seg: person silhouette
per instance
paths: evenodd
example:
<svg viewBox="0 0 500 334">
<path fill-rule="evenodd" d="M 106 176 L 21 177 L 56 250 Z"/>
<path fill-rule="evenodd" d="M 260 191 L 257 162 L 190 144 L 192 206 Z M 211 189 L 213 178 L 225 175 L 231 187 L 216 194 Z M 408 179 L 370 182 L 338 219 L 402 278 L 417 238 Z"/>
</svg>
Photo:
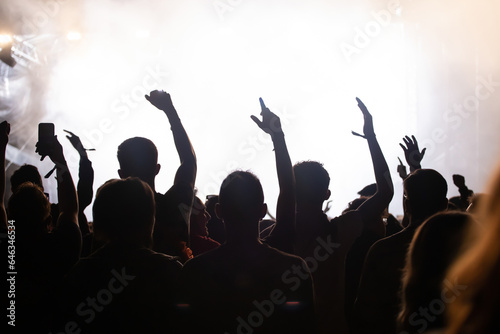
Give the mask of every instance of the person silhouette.
<svg viewBox="0 0 500 334">
<path fill-rule="evenodd" d="M 122 179 L 132 176 L 138 177 L 149 185 L 155 194 L 156 212 L 156 222 L 153 236 L 154 242 L 153 250 L 166 254 L 177 256 L 183 263 L 191 256 L 187 247 L 189 240 L 188 231 L 189 221 L 194 194 L 194 188 L 197 168 L 196 157 L 188 136 L 172 103 L 170 95 L 163 91 L 156 90 L 145 96 L 147 100 L 156 107 L 164 112 L 170 122 L 175 144 L 181 163 L 176 172 L 173 186 L 164 194 L 155 191 L 155 178 L 161 167 L 158 163 L 158 150 L 151 140 L 140 137 L 129 138 L 119 145 L 117 154 L 120 167 L 118 174 Z"/>
<path fill-rule="evenodd" d="M 399 312 L 400 299 L 401 277 L 404 266 L 409 245 L 417 228 L 428 218 L 438 212 L 446 210 L 448 202 L 447 197 L 447 183 L 440 173 L 431 169 L 417 169 L 404 180 L 404 192 L 403 205 L 409 224 L 404 230 L 389 237 L 377 241 L 370 249 L 366 258 L 361 278 L 357 297 L 354 308 L 353 333 L 393 333 L 397 331 L 396 319 Z"/>
<path fill-rule="evenodd" d="M 222 183 L 219 194 L 219 200 L 215 207 L 215 212 L 225 223 L 227 238 L 226 242 L 218 248 L 193 258 L 186 263 L 181 273 L 182 295 L 182 304 L 187 305 L 186 318 L 187 331 L 194 333 L 250 332 L 255 333 L 315 333 L 312 279 L 306 264 L 303 260 L 262 243 L 259 239 L 259 221 L 267 214 L 267 206 L 264 202 L 264 196 L 261 183 L 255 175 L 247 171 L 236 171 L 229 174 Z M 279 120 L 261 101 L 263 121 L 253 118 L 260 127 L 271 135 L 275 148 L 280 186 L 291 188 L 292 192 L 277 199 L 282 205 L 277 215 L 277 229 L 274 242 L 288 248 L 289 225 L 294 223 L 294 207 L 293 174 Z M 279 230 L 280 223 L 283 228 Z"/>
</svg>

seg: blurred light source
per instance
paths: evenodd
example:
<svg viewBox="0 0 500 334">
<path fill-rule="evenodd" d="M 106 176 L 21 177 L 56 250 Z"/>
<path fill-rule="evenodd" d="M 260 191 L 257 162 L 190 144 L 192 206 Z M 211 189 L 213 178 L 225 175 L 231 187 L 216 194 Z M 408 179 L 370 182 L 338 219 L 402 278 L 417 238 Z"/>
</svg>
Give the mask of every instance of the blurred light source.
<svg viewBox="0 0 500 334">
<path fill-rule="evenodd" d="M 75 31 L 71 31 L 67 33 L 67 39 L 70 40 L 80 40 L 82 36 L 81 35 L 79 32 Z"/>
<path fill-rule="evenodd" d="M 9 44 L 12 42 L 12 36 L 8 34 L 0 34 L 0 45 Z"/>
</svg>

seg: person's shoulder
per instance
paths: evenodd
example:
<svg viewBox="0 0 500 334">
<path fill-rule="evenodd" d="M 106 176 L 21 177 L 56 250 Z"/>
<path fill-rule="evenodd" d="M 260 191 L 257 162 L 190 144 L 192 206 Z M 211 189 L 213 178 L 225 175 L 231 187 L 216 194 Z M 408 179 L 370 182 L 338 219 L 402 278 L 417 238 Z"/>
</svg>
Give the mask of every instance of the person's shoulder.
<svg viewBox="0 0 500 334">
<path fill-rule="evenodd" d="M 357 211 L 350 211 L 330 220 L 330 223 L 336 228 L 337 232 L 343 235 L 352 235 L 351 239 L 354 239 L 361 235 L 363 228 L 363 222 L 362 215 Z"/>
<path fill-rule="evenodd" d="M 359 221 L 361 222 L 362 220 L 362 214 L 355 210 L 353 211 L 349 211 L 345 213 L 330 220 L 332 222 L 338 223 L 340 222 Z"/>
<path fill-rule="evenodd" d="M 298 263 L 302 264 L 304 261 L 301 257 L 288 253 L 282 251 L 276 248 L 272 247 L 267 244 L 263 244 L 263 249 L 266 254 L 266 257 L 271 260 L 272 258 L 277 259 L 283 263 L 296 264 Z"/>
<path fill-rule="evenodd" d="M 224 249 L 223 245 L 196 256 L 192 258 L 185 263 L 183 267 L 184 270 L 190 270 L 191 268 L 195 268 L 201 266 L 210 265 L 210 264 L 224 256 Z"/>
<path fill-rule="evenodd" d="M 163 196 L 167 198 L 174 196 L 178 196 L 180 194 L 192 193 L 193 190 L 190 184 L 186 182 L 179 182 L 174 184 L 167 190 Z"/>
<path fill-rule="evenodd" d="M 159 263 L 163 263 L 166 265 L 178 268 L 182 268 L 182 264 L 178 261 L 177 257 L 171 256 L 166 254 L 155 252 L 151 250 L 148 250 L 149 255 L 153 262 L 154 261 Z"/>
<path fill-rule="evenodd" d="M 399 232 L 387 237 L 381 239 L 375 242 L 370 249 L 369 253 L 375 254 L 379 254 L 390 253 L 394 252 L 396 246 L 401 244 L 402 240 L 406 239 L 405 238 L 405 230 L 403 230 Z"/>
</svg>

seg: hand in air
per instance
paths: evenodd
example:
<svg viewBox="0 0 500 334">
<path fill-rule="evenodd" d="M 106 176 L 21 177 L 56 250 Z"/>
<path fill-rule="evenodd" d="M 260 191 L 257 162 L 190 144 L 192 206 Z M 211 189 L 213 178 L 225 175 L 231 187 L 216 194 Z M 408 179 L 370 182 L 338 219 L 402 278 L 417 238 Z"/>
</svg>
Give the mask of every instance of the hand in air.
<svg viewBox="0 0 500 334">
<path fill-rule="evenodd" d="M 149 95 L 145 95 L 145 98 L 153 105 L 159 109 L 163 111 L 164 111 L 167 116 L 177 116 L 177 114 L 172 102 L 170 94 L 164 91 L 154 90 L 155 91 L 151 91 Z"/>
<path fill-rule="evenodd" d="M 282 134 L 282 130 L 281 125 L 280 118 L 266 107 L 262 98 L 259 98 L 260 103 L 261 107 L 261 111 L 262 121 L 256 116 L 252 115 L 251 118 L 263 131 L 273 136 L 277 134 Z"/>
<path fill-rule="evenodd" d="M 418 143 L 415 136 L 410 137 L 406 135 L 403 139 L 405 145 L 401 144 L 400 145 L 404 152 L 406 160 L 410 167 L 410 171 L 412 172 L 417 169 L 421 169 L 421 162 L 425 154 L 426 148 L 421 151 L 419 150 Z"/>
<path fill-rule="evenodd" d="M 399 163 L 400 163 L 397 167 L 397 171 L 400 177 L 404 180 L 408 175 L 406 168 L 406 167 L 402 162 L 400 158 L 398 156 Z"/>
<path fill-rule="evenodd" d="M 375 136 L 373 124 L 373 120 L 372 116 L 364 104 L 360 99 L 356 97 L 356 101 L 358 102 L 358 106 L 359 108 L 362 112 L 364 119 L 364 124 L 363 129 L 364 135 L 362 135 L 356 132 L 352 131 L 353 135 L 362 137 L 367 139 L 368 138 L 373 137 Z"/>
<path fill-rule="evenodd" d="M 10 129 L 10 124 L 6 121 L 2 121 L 4 122 L 0 123 L 0 144 L 3 148 L 4 147 L 7 145 L 9 139 Z"/>
<path fill-rule="evenodd" d="M 86 155 L 86 150 L 83 146 L 79 137 L 70 131 L 66 130 L 62 130 L 69 134 L 69 135 L 66 136 L 71 143 L 73 147 L 77 150 L 80 155 Z M 88 150 L 92 150 L 94 149 L 90 149 Z"/>
</svg>

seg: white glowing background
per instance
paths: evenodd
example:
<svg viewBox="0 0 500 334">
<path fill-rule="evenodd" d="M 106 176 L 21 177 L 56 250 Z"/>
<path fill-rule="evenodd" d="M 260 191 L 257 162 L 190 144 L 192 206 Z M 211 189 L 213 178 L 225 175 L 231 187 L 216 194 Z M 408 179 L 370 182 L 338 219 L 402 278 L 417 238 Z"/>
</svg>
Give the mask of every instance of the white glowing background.
<svg viewBox="0 0 500 334">
<path fill-rule="evenodd" d="M 349 132 L 362 130 L 362 117 L 354 98 L 360 96 L 373 114 L 376 133 L 391 170 L 396 190 L 390 211 L 401 215 L 401 181 L 396 173 L 397 157 L 404 157 L 398 144 L 405 134 L 414 134 L 428 150 L 423 166 L 438 169 L 449 182 L 449 197 L 459 194 L 451 181 L 452 173 L 464 174 L 470 188 L 480 192 L 497 160 L 499 151 L 498 116 L 500 66 L 495 61 L 500 54 L 499 24 L 494 16 L 500 8 L 495 0 L 471 1 L 394 1 L 303 1 L 235 0 L 147 1 L 89 0 L 49 2 L 59 5 L 44 13 L 50 18 L 36 30 L 40 34 L 49 34 L 42 49 L 50 67 L 30 87 L 30 98 L 40 89 L 39 108 L 45 112 L 32 117 L 32 132 L 39 121 L 53 121 L 73 170 L 76 183 L 78 157 L 64 137 L 63 129 L 71 130 L 81 137 L 85 145 L 97 149 L 89 154 L 95 169 L 95 189 L 108 179 L 117 177 L 116 147 L 124 140 L 134 136 L 145 136 L 157 144 L 162 169 L 156 181 L 157 191 L 165 192 L 170 186 L 179 163 L 167 118 L 142 97 L 156 87 L 170 93 L 198 157 L 197 187 L 201 198 L 216 192 L 223 178 L 234 169 L 250 169 L 260 177 L 268 204 L 274 214 L 278 190 L 272 143 L 248 117 L 259 113 L 258 97 L 262 97 L 270 109 L 280 115 L 293 162 L 310 159 L 321 161 L 330 173 L 333 205 L 330 215 L 338 215 L 365 185 L 375 182 L 367 144 Z M 37 2 L 9 0 L 1 4 L 8 14 L 28 9 L 20 29 L 34 29 L 29 25 L 44 7 Z M 36 138 L 35 133 L 16 145 L 29 155 Z M 3 80 L 2 92 L 5 99 L 24 96 L 17 92 Z M 10 103 L 4 103 L 3 117 L 16 124 Z M 42 173 L 51 168 L 49 163 L 40 164 Z M 452 109 L 457 104 L 468 108 Z"/>
</svg>

